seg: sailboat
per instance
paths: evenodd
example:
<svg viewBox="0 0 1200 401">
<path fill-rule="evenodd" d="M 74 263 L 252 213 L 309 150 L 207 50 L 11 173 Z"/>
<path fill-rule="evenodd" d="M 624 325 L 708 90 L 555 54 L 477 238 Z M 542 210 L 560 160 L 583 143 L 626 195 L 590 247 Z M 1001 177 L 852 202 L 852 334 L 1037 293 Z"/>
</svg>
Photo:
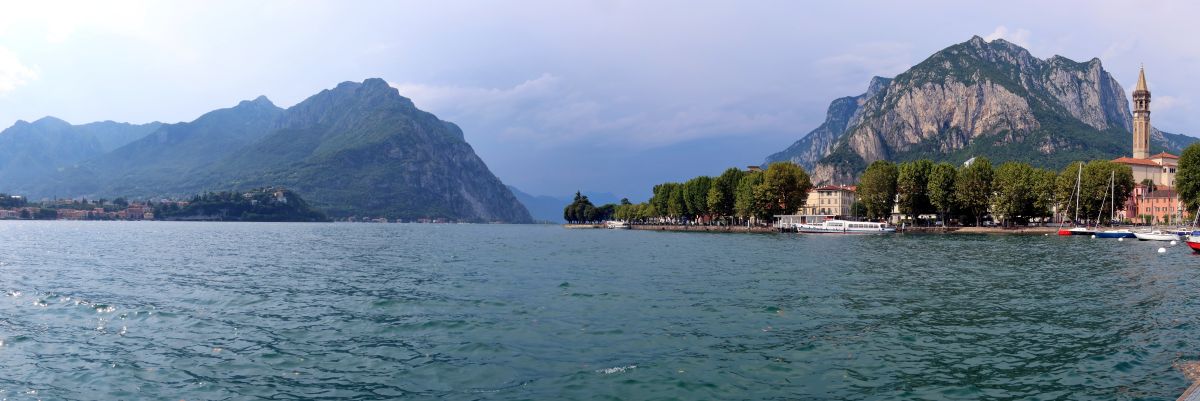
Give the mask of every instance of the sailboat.
<svg viewBox="0 0 1200 401">
<path fill-rule="evenodd" d="M 1075 190 L 1073 194 L 1075 202 L 1075 214 L 1072 222 L 1077 225 L 1073 228 L 1067 229 L 1063 228 L 1061 224 L 1057 234 L 1061 236 L 1072 235 L 1091 235 L 1095 233 L 1093 230 L 1078 225 L 1078 215 L 1080 192 L 1081 176 L 1083 165 L 1081 161 L 1077 176 L 1077 180 Z"/>
<path fill-rule="evenodd" d="M 1135 233 L 1127 229 L 1111 229 L 1109 230 L 1099 231 L 1095 233 L 1096 238 L 1136 238 Z M 1103 204 L 1108 198 L 1109 194 L 1111 194 L 1113 199 L 1110 209 L 1110 223 L 1115 220 L 1115 171 L 1112 171 L 1110 178 L 1110 191 L 1106 194 L 1101 206 L 1101 216 L 1102 214 Z M 1099 215 L 1097 219 L 1099 221 L 1101 217 Z"/>
<path fill-rule="evenodd" d="M 1200 235 L 1196 235 L 1199 233 L 1195 230 L 1196 224 L 1196 220 L 1200 218 L 1200 207 L 1198 207 L 1197 212 L 1193 221 L 1190 229 L 1190 233 L 1186 237 L 1185 242 L 1195 253 L 1200 253 Z"/>
<path fill-rule="evenodd" d="M 1138 240 L 1145 241 L 1175 241 L 1181 239 L 1181 234 L 1175 231 L 1154 228 L 1150 231 L 1146 232 L 1135 232 L 1135 235 Z"/>
</svg>

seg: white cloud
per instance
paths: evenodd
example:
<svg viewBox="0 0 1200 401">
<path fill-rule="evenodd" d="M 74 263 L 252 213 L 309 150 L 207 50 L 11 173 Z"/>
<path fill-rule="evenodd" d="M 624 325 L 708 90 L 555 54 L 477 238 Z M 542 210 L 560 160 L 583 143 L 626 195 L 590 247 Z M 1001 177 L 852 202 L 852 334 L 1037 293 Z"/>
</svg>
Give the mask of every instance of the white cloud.
<svg viewBox="0 0 1200 401">
<path fill-rule="evenodd" d="M 23 64 L 16 54 L 6 48 L 0 47 L 0 94 L 12 91 L 18 87 L 38 78 L 38 73 L 36 69 Z"/>
<path fill-rule="evenodd" d="M 871 42 L 849 46 L 846 51 L 818 59 L 814 63 L 814 70 L 823 83 L 832 87 L 839 96 L 856 95 L 864 93 L 872 76 L 892 77 L 907 70 L 919 60 L 913 56 L 913 47 L 911 43 L 895 42 Z"/>
<path fill-rule="evenodd" d="M 1177 108 L 1182 106 L 1186 107 L 1190 101 L 1175 96 L 1167 95 L 1157 95 L 1152 97 L 1151 109 L 1157 112 L 1160 112 Z"/>
<path fill-rule="evenodd" d="M 701 138 L 763 132 L 795 132 L 795 115 L 793 111 L 779 112 L 752 110 L 736 106 L 743 101 L 714 102 L 696 105 L 662 105 L 631 99 L 596 100 L 575 89 L 566 79 L 552 74 L 543 74 L 508 88 L 491 88 L 431 85 L 411 83 L 391 84 L 403 95 L 412 99 L 418 107 L 464 126 L 470 136 L 481 135 L 542 148 L 552 148 L 575 143 L 604 144 L 633 149 L 647 149 Z M 488 128 L 491 132 L 477 132 Z"/>
<path fill-rule="evenodd" d="M 1025 29 L 1019 28 L 1015 30 L 1011 30 L 1003 25 L 1001 25 L 996 27 L 994 31 L 984 37 L 986 40 L 991 41 L 997 39 L 1004 39 L 1017 45 L 1026 48 L 1030 48 L 1030 40 L 1031 32 Z"/>
</svg>

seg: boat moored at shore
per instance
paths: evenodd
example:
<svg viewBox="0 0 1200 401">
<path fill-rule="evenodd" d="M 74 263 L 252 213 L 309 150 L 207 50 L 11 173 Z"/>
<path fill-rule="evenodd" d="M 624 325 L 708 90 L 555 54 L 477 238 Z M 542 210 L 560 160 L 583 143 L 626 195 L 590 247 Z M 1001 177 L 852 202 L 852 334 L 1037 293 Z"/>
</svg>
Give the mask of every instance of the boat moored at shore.
<svg viewBox="0 0 1200 401">
<path fill-rule="evenodd" d="M 1115 229 L 1111 230 L 1099 231 L 1095 233 L 1096 238 L 1134 238 L 1136 237 L 1135 233 L 1130 230 L 1126 229 Z"/>
<path fill-rule="evenodd" d="M 1062 236 L 1077 235 L 1092 235 L 1097 234 L 1095 230 L 1085 227 L 1074 227 L 1068 229 L 1064 228 L 1060 228 L 1057 232 L 1057 234 Z"/>
<path fill-rule="evenodd" d="M 1147 232 L 1140 232 L 1134 233 L 1137 239 L 1141 241 L 1174 241 L 1180 239 L 1179 235 L 1174 232 L 1157 230 Z"/>
<path fill-rule="evenodd" d="M 794 225 L 797 232 L 802 233 L 831 233 L 864 234 L 895 233 L 896 228 L 885 223 L 838 220 L 829 220 L 820 223 L 812 224 L 799 223 Z"/>
</svg>

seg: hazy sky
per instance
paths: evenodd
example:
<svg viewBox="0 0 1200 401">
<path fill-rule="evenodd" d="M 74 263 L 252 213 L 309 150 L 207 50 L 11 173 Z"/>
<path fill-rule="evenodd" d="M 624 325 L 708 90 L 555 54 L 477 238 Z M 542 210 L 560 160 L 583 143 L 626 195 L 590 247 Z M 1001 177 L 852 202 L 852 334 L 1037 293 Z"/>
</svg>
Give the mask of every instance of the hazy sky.
<svg viewBox="0 0 1200 401">
<path fill-rule="evenodd" d="M 1025 2 L 581 1 L 376 2 L 343 1 L 0 2 L 0 125 L 52 115 L 76 124 L 107 119 L 140 123 L 189 121 L 207 111 L 265 94 L 283 108 L 342 81 L 382 77 L 421 107 L 461 126 L 477 153 L 503 181 L 534 194 L 566 195 L 577 189 L 611 192 L 643 200 L 654 183 L 719 173 L 727 167 L 761 163 L 764 157 L 788 145 L 822 122 L 827 104 L 834 98 L 862 93 L 872 75 L 894 76 L 940 49 L 976 36 L 1007 38 L 1043 59 L 1059 54 L 1082 62 L 1097 56 L 1129 92 L 1142 62 L 1153 94 L 1153 124 L 1166 131 L 1200 136 L 1200 45 L 1190 33 L 1200 8 L 1192 2 Z"/>
</svg>

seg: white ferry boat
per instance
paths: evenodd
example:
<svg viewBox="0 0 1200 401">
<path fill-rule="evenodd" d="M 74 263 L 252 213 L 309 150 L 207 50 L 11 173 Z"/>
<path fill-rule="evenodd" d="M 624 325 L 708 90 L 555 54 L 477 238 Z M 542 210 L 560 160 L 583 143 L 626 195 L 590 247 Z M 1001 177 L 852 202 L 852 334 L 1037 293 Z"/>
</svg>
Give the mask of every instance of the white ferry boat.
<svg viewBox="0 0 1200 401">
<path fill-rule="evenodd" d="M 618 220 L 613 220 L 605 222 L 605 226 L 610 229 L 629 229 L 630 227 L 627 222 Z"/>
<path fill-rule="evenodd" d="M 884 223 L 837 220 L 829 220 L 816 224 L 795 224 L 796 231 L 802 233 L 859 233 L 863 234 L 878 233 L 894 233 L 897 229 Z"/>
</svg>

